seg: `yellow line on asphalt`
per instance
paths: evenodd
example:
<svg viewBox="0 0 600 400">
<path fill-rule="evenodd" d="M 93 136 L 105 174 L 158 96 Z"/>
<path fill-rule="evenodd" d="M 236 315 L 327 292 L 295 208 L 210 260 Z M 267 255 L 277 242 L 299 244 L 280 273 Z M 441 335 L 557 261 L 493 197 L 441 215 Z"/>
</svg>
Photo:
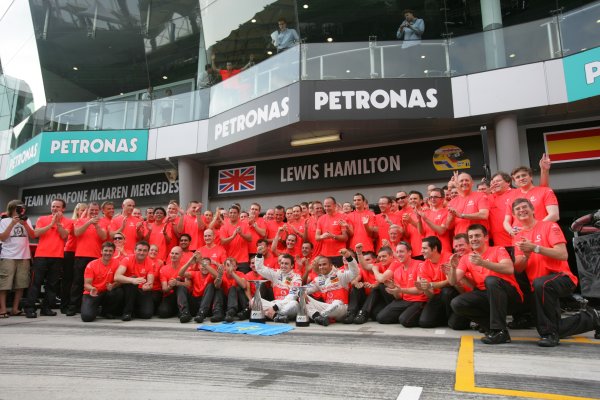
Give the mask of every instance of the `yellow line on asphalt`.
<svg viewBox="0 0 600 400">
<path fill-rule="evenodd" d="M 477 387 L 475 383 L 474 358 L 474 336 L 468 336 L 466 335 L 461 337 L 460 347 L 458 354 L 455 382 L 455 390 L 460 392 L 475 393 L 520 397 L 541 399 L 558 400 L 594 400 L 593 398 L 570 396 L 549 393 L 524 391 L 495 388 Z M 563 340 L 561 342 L 594 344 L 598 344 L 598 341 L 595 342 L 587 338 L 579 337 Z M 538 340 L 530 338 L 514 338 L 511 340 L 524 341 Z"/>
</svg>

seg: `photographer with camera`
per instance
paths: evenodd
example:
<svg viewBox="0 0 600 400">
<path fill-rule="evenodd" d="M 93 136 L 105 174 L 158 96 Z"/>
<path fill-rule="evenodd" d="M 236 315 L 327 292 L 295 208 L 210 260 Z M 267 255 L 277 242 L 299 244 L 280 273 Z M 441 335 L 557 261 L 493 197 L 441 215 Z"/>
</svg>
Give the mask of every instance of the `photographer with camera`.
<svg viewBox="0 0 600 400">
<path fill-rule="evenodd" d="M 7 205 L 7 216 L 0 221 L 0 240 L 2 243 L 2 247 L 0 251 L 0 318 L 7 318 L 11 315 L 21 315 L 19 304 L 23 294 L 23 289 L 29 286 L 30 263 L 31 257 L 29 245 L 29 238 L 35 238 L 35 233 L 32 226 L 25 213 L 25 208 L 20 200 L 12 200 Z M 15 291 L 11 314 L 7 313 L 6 302 L 7 294 L 11 290 Z"/>
</svg>

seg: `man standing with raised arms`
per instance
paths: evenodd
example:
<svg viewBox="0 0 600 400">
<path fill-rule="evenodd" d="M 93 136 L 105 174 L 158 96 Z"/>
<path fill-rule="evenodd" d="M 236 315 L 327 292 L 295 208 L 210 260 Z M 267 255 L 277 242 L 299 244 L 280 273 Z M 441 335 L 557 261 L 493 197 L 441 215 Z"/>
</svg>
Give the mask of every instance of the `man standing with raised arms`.
<svg viewBox="0 0 600 400">
<path fill-rule="evenodd" d="M 133 216 L 133 211 L 135 207 L 135 203 L 133 199 L 125 199 L 122 204 L 122 213 L 111 220 L 109 231 L 110 239 L 112 239 L 116 233 L 122 233 L 125 237 L 125 244 L 124 248 L 128 255 L 134 252 L 135 245 L 138 240 L 142 239 L 143 235 L 141 228 L 141 219 Z"/>
<path fill-rule="evenodd" d="M 350 233 L 349 247 L 354 249 L 358 243 L 362 244 L 364 252 L 374 251 L 373 237 L 375 233 L 374 225 L 375 223 L 375 215 L 368 207 L 368 203 L 365 197 L 362 193 L 356 193 L 353 197 L 353 202 L 355 209 L 347 217 L 348 221 L 353 228 Z"/>
</svg>

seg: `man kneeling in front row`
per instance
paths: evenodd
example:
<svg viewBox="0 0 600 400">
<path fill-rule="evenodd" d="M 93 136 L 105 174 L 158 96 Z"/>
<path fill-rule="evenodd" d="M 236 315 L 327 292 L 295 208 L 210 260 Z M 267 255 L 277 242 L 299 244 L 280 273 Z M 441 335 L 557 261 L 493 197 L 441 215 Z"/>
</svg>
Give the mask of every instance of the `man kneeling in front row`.
<svg viewBox="0 0 600 400">
<path fill-rule="evenodd" d="M 309 283 L 306 293 L 309 295 L 318 292 L 325 301 L 324 303 L 313 298 L 306 297 L 307 302 L 306 306 L 307 314 L 313 319 L 315 323 L 325 326 L 329 325 L 329 317 L 339 321 L 343 320 L 347 313 L 349 289 L 349 285 L 352 280 L 358 276 L 359 272 L 358 265 L 350 251 L 346 249 L 341 249 L 340 254 L 344 257 L 348 264 L 346 270 L 342 271 L 332 265 L 330 259 L 324 256 L 319 256 L 317 264 L 319 274 L 313 281 Z"/>
</svg>

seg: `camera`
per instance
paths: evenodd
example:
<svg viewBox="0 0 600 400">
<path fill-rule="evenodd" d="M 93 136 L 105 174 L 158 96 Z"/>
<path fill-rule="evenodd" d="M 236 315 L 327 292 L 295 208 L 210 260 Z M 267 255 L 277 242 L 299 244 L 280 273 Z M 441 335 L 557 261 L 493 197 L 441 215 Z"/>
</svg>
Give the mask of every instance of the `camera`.
<svg viewBox="0 0 600 400">
<path fill-rule="evenodd" d="M 25 213 L 25 207 L 21 205 L 17 205 L 19 206 L 16 206 L 15 210 L 18 215 L 20 220 L 25 221 L 29 218 L 28 217 Z"/>
</svg>

